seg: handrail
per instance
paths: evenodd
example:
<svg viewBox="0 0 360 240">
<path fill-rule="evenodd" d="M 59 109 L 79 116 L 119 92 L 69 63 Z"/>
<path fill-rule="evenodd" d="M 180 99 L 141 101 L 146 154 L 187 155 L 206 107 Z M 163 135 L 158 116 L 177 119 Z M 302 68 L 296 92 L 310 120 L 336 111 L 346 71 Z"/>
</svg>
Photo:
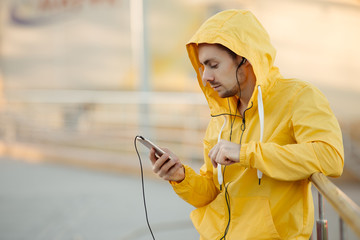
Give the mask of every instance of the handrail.
<svg viewBox="0 0 360 240">
<path fill-rule="evenodd" d="M 4 93 L 4 97 L 8 103 L 16 103 L 20 102 L 31 103 L 45 103 L 82 104 L 86 103 L 105 104 L 177 104 L 200 105 L 207 106 L 206 100 L 204 96 L 201 92 L 160 92 L 148 91 L 150 92 L 142 91 L 120 91 L 92 90 L 60 90 L 24 89 L 19 90 L 8 90 Z"/>
<path fill-rule="evenodd" d="M 311 181 L 317 189 L 327 200 L 333 207 L 339 215 L 352 229 L 360 238 L 360 207 L 355 203 L 344 193 L 329 180 L 326 176 L 318 172 L 313 174 L 310 178 Z"/>
</svg>

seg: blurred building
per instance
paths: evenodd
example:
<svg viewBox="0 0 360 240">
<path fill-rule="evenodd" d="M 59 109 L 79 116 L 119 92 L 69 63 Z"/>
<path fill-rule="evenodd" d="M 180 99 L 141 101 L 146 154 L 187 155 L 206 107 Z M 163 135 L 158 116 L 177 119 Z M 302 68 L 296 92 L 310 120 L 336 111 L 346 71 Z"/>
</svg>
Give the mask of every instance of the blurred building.
<svg viewBox="0 0 360 240">
<path fill-rule="evenodd" d="M 205 100 L 199 90 L 194 72 L 187 58 L 185 47 L 186 42 L 204 20 L 218 11 L 229 8 L 243 8 L 252 10 L 268 31 L 274 45 L 278 51 L 275 63 L 286 78 L 296 77 L 311 82 L 319 87 L 329 99 L 332 107 L 343 127 L 346 143 L 347 162 L 350 176 L 359 171 L 350 171 L 359 168 L 359 155 L 356 151 L 360 141 L 360 112 L 354 106 L 360 99 L 360 64 L 357 59 L 360 54 L 360 2 L 356 0 L 316 0 L 312 1 L 294 0 L 228 0 L 224 1 L 202 0 L 191 1 L 167 0 L 136 1 L 124 0 L 3 0 L 0 4 L 0 43 L 2 87 L 7 104 L 1 114 L 0 141 L 6 144 L 8 154 L 44 159 L 50 156 L 64 162 L 86 163 L 92 166 L 108 166 L 129 169 L 136 163 L 132 141 L 136 134 L 143 134 L 172 149 L 191 163 L 202 163 L 202 138 L 209 114 Z"/>
</svg>

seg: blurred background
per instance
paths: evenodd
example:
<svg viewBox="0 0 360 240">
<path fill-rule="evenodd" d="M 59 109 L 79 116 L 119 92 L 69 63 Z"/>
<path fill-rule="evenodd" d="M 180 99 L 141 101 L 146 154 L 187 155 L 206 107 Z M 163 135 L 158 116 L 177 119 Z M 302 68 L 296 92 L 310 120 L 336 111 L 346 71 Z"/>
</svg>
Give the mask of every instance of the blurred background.
<svg viewBox="0 0 360 240">
<path fill-rule="evenodd" d="M 219 11 L 231 8 L 249 9 L 254 13 L 267 30 L 277 51 L 276 64 L 285 78 L 299 78 L 315 85 L 326 95 L 342 127 L 346 159 L 343 177 L 334 180 L 359 204 L 360 160 L 360 62 L 360 0 L 191 0 L 0 0 L 0 158 L 0 239 L 139 239 L 145 225 L 142 206 L 139 163 L 134 148 L 134 136 L 141 135 L 171 149 L 186 163 L 198 169 L 202 162 L 202 139 L 210 116 L 206 101 L 199 89 L 194 71 L 187 57 L 185 45 L 200 25 L 209 17 Z M 163 222 L 181 217 L 173 223 L 184 228 L 179 239 L 197 239 L 196 234 L 188 221 L 189 207 L 173 196 L 170 188 L 153 177 L 147 158 L 147 150 L 139 146 L 149 187 L 149 198 L 153 209 L 168 206 L 171 210 L 175 201 L 177 211 L 170 215 L 154 212 L 154 221 L 161 228 Z M 104 194 L 115 201 L 108 203 L 99 220 L 87 207 L 92 206 L 92 210 L 103 207 L 104 199 L 96 197 Z M 42 213 L 34 225 L 32 214 Z M 167 226 L 173 231 L 167 233 L 174 239 L 175 226 Z M 83 220 L 92 218 L 97 219 L 85 226 Z M 130 194 L 128 201 L 125 210 L 122 201 Z M 98 221 L 112 222 L 102 228 Z M 349 229 L 348 239 L 356 239 Z M 80 214 L 74 221 L 74 211 Z M 331 239 L 338 239 L 334 232 Z M 61 228 L 53 227 L 60 223 Z"/>
</svg>

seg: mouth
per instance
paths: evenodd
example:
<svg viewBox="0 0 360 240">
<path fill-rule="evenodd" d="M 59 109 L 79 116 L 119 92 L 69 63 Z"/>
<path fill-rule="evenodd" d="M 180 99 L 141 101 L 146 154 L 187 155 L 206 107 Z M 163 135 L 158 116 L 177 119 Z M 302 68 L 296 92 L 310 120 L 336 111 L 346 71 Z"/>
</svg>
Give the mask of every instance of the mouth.
<svg viewBox="0 0 360 240">
<path fill-rule="evenodd" d="M 220 87 L 222 86 L 220 85 L 212 85 L 211 87 L 215 90 L 216 90 Z"/>
</svg>

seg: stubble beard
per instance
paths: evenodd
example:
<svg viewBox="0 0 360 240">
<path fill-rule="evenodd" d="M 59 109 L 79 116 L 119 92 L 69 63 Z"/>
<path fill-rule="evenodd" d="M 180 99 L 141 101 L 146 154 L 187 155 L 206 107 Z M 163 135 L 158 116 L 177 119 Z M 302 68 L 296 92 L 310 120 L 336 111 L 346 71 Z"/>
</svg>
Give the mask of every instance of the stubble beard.
<svg viewBox="0 0 360 240">
<path fill-rule="evenodd" d="M 219 91 L 218 93 L 221 98 L 226 98 L 236 96 L 238 93 L 238 86 L 235 87 L 231 89 L 225 89 L 224 92 L 220 93 Z"/>
</svg>

